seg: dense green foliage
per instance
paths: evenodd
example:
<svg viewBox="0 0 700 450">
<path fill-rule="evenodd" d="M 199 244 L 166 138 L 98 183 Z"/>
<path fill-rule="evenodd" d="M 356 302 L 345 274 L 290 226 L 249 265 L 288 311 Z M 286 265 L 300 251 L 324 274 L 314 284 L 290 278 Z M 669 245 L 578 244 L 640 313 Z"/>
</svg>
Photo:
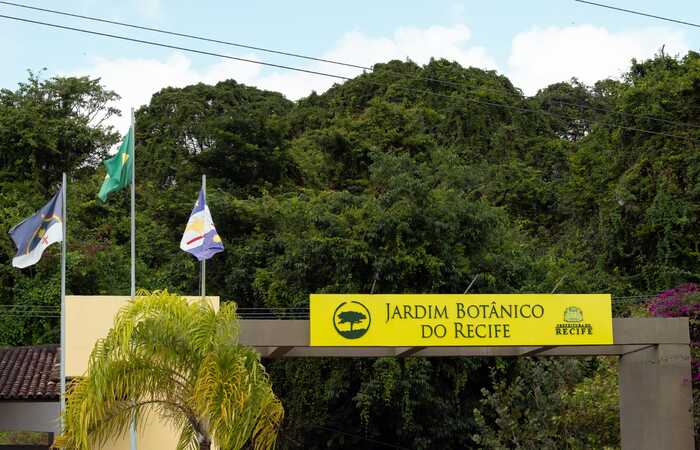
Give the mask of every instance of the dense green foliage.
<svg viewBox="0 0 700 450">
<path fill-rule="evenodd" d="M 590 88 L 574 80 L 550 86 L 527 98 L 503 76 L 437 59 L 422 67 L 410 62 L 390 62 L 330 90 L 292 104 L 281 96 L 230 82 L 165 89 L 137 112 L 138 287 L 195 293 L 199 277 L 195 259 L 179 251 L 178 244 L 203 174 L 208 174 L 208 202 L 227 250 L 208 263 L 208 291 L 243 306 L 304 306 L 311 292 L 435 292 L 461 293 L 475 275 L 481 275 L 472 292 L 547 292 L 563 277 L 560 292 L 599 291 L 628 296 L 650 293 L 700 279 L 700 127 L 683 124 L 700 122 L 700 55 L 692 52 L 680 59 L 661 54 L 650 61 L 634 62 L 622 80 L 602 80 Z M 606 366 L 598 362 L 516 363 L 511 361 L 411 358 L 403 360 L 304 360 L 271 362 L 267 367 L 288 414 L 280 436 L 282 448 L 382 448 L 380 441 L 411 449 L 466 448 L 495 439 L 500 427 L 513 428 L 513 423 L 500 424 L 492 399 L 512 391 L 514 408 L 532 408 L 527 376 L 549 379 L 564 370 L 572 378 L 542 386 L 543 404 L 557 421 L 533 415 L 519 431 L 536 434 L 543 449 L 558 430 L 576 428 L 561 409 L 605 397 L 594 380 Z M 95 80 L 63 78 L 42 81 L 34 77 L 17 90 L 0 92 L 0 221 L 6 230 L 40 206 L 57 183 L 61 169 L 69 170 L 69 292 L 76 294 L 128 294 L 128 193 L 115 193 L 105 205 L 95 198 L 105 171 L 97 164 L 117 138 L 99 119 L 114 112 L 105 108 L 112 95 Z M 0 239 L 0 303 L 16 305 L 57 305 L 57 251 L 52 248 L 35 268 L 17 272 L 8 265 L 14 250 L 8 237 Z M 56 321 L 5 316 L 0 317 L 0 343 L 11 345 L 56 340 Z M 594 416 L 581 418 L 596 435 L 572 434 L 571 448 L 614 444 L 615 430 L 599 433 L 616 413 L 605 402 Z M 617 314 L 630 314 L 627 304 L 618 304 Z"/>
<path fill-rule="evenodd" d="M 502 449 L 512 448 L 533 449 L 601 449 L 619 446 L 619 415 L 616 365 L 603 358 L 583 362 L 572 359 L 552 359 L 538 361 L 523 357 L 516 364 L 515 370 L 495 369 L 492 374 L 493 384 L 491 390 L 483 389 L 484 397 L 479 408 L 474 410 L 478 431 L 473 437 L 474 441 L 485 448 Z"/>
</svg>

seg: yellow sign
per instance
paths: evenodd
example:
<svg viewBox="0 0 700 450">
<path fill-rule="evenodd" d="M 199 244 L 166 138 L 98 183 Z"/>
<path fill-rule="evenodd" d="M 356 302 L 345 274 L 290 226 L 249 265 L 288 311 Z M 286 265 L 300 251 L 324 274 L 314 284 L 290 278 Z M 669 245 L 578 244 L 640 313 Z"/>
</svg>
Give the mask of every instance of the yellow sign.
<svg viewBox="0 0 700 450">
<path fill-rule="evenodd" d="M 310 346 L 515 346 L 564 345 L 600 345 L 613 343 L 611 300 L 610 294 L 472 294 L 468 295 L 406 294 L 312 294 L 310 300 Z"/>
</svg>

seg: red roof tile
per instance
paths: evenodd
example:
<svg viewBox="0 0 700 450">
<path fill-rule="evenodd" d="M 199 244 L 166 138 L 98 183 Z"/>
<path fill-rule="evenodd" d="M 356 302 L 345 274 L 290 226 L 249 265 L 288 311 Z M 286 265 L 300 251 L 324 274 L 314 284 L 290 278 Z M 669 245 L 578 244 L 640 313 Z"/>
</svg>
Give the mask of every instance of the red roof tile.
<svg viewBox="0 0 700 450">
<path fill-rule="evenodd" d="M 44 345 L 41 346 L 0 348 L 0 401 L 5 400 L 58 400 L 60 387 L 58 381 L 59 345 Z"/>
</svg>

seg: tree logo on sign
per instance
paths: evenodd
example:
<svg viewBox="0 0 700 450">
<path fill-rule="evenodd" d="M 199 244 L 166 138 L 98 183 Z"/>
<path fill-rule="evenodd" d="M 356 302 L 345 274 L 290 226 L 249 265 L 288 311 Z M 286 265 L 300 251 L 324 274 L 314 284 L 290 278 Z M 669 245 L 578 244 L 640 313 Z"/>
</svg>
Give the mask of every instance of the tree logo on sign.
<svg viewBox="0 0 700 450">
<path fill-rule="evenodd" d="M 347 339 L 358 339 L 366 334 L 371 324 L 371 315 L 367 307 L 361 303 L 356 301 L 342 302 L 335 310 L 333 316 L 333 325 L 338 334 Z"/>
</svg>

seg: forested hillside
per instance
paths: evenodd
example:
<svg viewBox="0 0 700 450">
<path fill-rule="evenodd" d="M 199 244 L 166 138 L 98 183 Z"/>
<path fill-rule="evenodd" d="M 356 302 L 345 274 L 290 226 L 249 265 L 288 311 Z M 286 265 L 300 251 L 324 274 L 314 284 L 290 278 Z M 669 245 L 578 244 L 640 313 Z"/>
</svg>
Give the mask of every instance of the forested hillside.
<svg viewBox="0 0 700 450">
<path fill-rule="evenodd" d="M 700 280 L 700 55 L 692 52 L 679 59 L 662 54 L 650 61 L 634 62 L 623 78 L 584 86 L 575 80 L 554 84 L 528 98 L 504 76 L 442 60 L 424 65 L 394 61 L 329 90 L 292 103 L 280 95 L 229 81 L 162 90 L 137 112 L 137 286 L 196 294 L 199 274 L 196 260 L 178 248 L 203 173 L 208 176 L 208 202 L 226 250 L 208 263 L 207 292 L 246 307 L 294 307 L 307 305 L 309 293 L 336 292 L 411 292 L 462 293 L 476 274 L 480 277 L 471 292 L 549 292 L 562 279 L 558 292 L 609 292 L 618 297 L 639 296 L 640 301 L 681 283 Z M 570 437 L 570 448 L 617 446 L 615 363 L 602 359 L 579 360 L 383 359 L 327 359 L 268 362 L 275 390 L 283 400 L 287 417 L 281 436 L 282 449 L 387 448 L 382 442 L 409 449 L 458 449 L 475 447 L 561 448 L 562 432 Z M 40 207 L 59 184 L 61 171 L 68 171 L 68 291 L 72 294 L 129 294 L 129 224 L 127 191 L 115 194 L 103 205 L 96 196 L 105 173 L 100 163 L 124 131 L 105 128 L 115 94 L 97 80 L 82 78 L 44 79 L 32 74 L 23 85 L 0 93 L 0 228 L 7 230 Z M 0 239 L 0 302 L 7 311 L 25 311 L 28 305 L 55 306 L 59 303 L 58 247 L 50 249 L 38 265 L 21 271 L 9 265 L 15 250 L 6 232 Z M 57 319 L 9 313 L 0 316 L 0 345 L 18 345 L 58 341 Z M 629 301 L 615 301 L 616 315 L 642 314 L 645 310 Z M 596 399 L 597 411 L 577 415 L 586 399 Z M 536 404 L 527 387 L 533 385 L 541 390 Z M 499 406 L 509 407 L 508 419 L 499 418 Z"/>
</svg>

